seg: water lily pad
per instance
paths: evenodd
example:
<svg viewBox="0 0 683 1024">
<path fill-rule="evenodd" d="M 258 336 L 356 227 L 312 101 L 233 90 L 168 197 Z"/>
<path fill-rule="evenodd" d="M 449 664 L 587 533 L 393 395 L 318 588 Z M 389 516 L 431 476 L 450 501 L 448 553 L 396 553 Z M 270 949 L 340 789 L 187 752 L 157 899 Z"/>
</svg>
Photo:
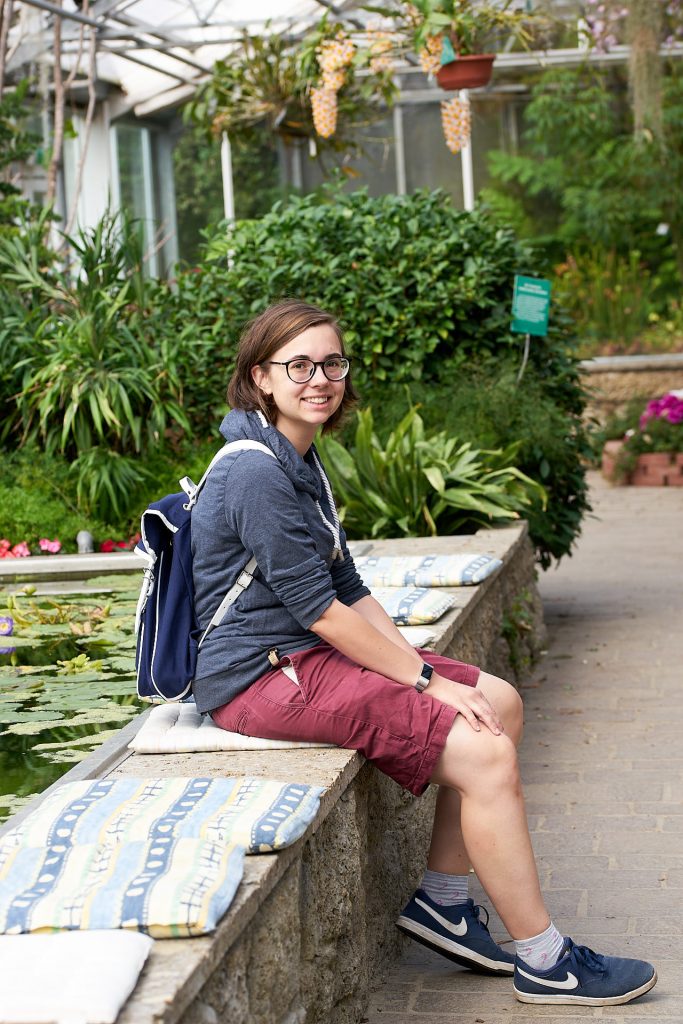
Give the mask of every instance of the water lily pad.
<svg viewBox="0 0 683 1024">
<path fill-rule="evenodd" d="M 71 633 L 71 626 L 69 622 L 32 623 L 30 625 L 21 627 L 23 633 L 29 636 L 38 637 L 42 639 L 48 638 L 52 636 L 62 636 Z M 15 640 L 13 635 L 12 640 Z"/>
<path fill-rule="evenodd" d="M 116 680 L 119 675 L 102 670 L 95 670 L 88 667 L 86 671 L 69 674 L 61 674 L 50 677 L 48 681 L 52 685 L 63 691 L 65 688 L 77 685 L 82 688 L 86 688 L 91 684 L 99 685 L 108 680 Z"/>
<path fill-rule="evenodd" d="M 46 711 L 35 711 L 16 712 L 13 722 L 7 728 L 7 732 L 17 735 L 34 735 L 47 729 L 59 727 L 65 724 L 64 717 L 61 713 L 52 710 Z"/>
<path fill-rule="evenodd" d="M 35 648 L 38 644 L 36 637 L 12 635 L 11 637 L 2 637 L 3 646 L 10 646 L 14 648 L 27 647 L 31 647 Z"/>
<path fill-rule="evenodd" d="M 88 747 L 84 748 L 68 748 L 46 752 L 40 751 L 37 755 L 54 764 L 61 764 L 70 765 L 78 763 L 86 759 L 92 751 L 93 748 Z"/>
<path fill-rule="evenodd" d="M 0 795 L 0 807 L 4 813 L 0 813 L 0 819 L 9 817 L 16 813 L 36 797 L 36 793 L 18 795 L 12 794 L 6 794 Z"/>
<path fill-rule="evenodd" d="M 99 745 L 106 739 L 116 734 L 120 730 L 112 729 L 85 736 L 69 739 L 58 742 L 49 742 L 37 744 L 33 746 L 33 751 L 40 751 L 70 749 L 78 748 L 86 746 L 95 747 Z"/>
<path fill-rule="evenodd" d="M 105 656 L 104 661 L 107 666 L 117 671 L 127 672 L 135 672 L 135 661 L 134 654 L 132 651 L 130 655 L 122 656 Z"/>
<path fill-rule="evenodd" d="M 17 677 L 31 675 L 38 675 L 45 670 L 45 666 L 23 665 L 20 666 L 6 665 L 0 667 L 0 678 Z"/>
<path fill-rule="evenodd" d="M 0 708 L 5 709 L 7 705 L 16 702 L 22 703 L 30 700 L 34 700 L 41 692 L 41 688 L 38 686 L 32 689 L 22 689 L 20 685 L 14 687 L 9 683 L 4 683 L 6 691 L 0 695 Z"/>
<path fill-rule="evenodd" d="M 7 724 L 16 721 L 17 715 L 21 713 L 22 704 L 20 702 L 3 700 L 2 704 L 0 704 L 0 724 Z"/>
<path fill-rule="evenodd" d="M 137 709 L 133 706 L 124 706 L 111 703 L 99 708 L 89 708 L 69 719 L 67 724 L 71 728 L 119 721 L 124 723 L 137 713 Z"/>
</svg>

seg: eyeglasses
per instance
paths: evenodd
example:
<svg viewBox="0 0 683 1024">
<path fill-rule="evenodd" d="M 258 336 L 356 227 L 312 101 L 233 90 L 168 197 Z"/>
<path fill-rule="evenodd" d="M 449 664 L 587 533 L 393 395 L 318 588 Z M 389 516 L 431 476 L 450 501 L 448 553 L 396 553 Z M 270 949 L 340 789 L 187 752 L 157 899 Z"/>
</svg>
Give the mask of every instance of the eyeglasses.
<svg viewBox="0 0 683 1024">
<path fill-rule="evenodd" d="M 268 363 L 285 366 L 287 375 L 292 382 L 299 383 L 305 383 L 313 378 L 317 367 L 321 367 L 324 375 L 329 381 L 340 381 L 346 377 L 350 368 L 350 358 L 338 356 L 332 356 L 322 361 L 317 361 L 304 357 L 298 357 L 285 361 L 267 360 Z"/>
</svg>

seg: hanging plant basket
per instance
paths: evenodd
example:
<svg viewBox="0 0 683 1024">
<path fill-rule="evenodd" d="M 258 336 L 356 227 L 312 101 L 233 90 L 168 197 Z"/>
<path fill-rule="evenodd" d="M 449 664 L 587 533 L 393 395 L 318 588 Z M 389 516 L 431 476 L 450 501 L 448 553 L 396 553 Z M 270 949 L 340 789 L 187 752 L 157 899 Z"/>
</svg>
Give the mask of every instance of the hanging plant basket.
<svg viewBox="0 0 683 1024">
<path fill-rule="evenodd" d="M 495 54 L 473 54 L 459 57 L 455 60 L 441 66 L 436 75 L 437 84 L 444 90 L 455 90 L 481 87 L 487 85 L 491 78 Z"/>
</svg>

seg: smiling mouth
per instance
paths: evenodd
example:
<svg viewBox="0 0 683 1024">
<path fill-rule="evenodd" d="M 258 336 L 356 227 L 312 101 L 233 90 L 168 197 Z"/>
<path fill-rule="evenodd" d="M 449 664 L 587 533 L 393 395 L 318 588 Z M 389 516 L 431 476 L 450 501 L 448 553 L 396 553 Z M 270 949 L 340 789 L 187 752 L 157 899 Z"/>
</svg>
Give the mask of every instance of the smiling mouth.
<svg viewBox="0 0 683 1024">
<path fill-rule="evenodd" d="M 309 397 L 303 398 L 303 401 L 315 405 L 322 406 L 326 404 L 330 401 L 331 396 L 316 396 L 314 397 Z"/>
</svg>

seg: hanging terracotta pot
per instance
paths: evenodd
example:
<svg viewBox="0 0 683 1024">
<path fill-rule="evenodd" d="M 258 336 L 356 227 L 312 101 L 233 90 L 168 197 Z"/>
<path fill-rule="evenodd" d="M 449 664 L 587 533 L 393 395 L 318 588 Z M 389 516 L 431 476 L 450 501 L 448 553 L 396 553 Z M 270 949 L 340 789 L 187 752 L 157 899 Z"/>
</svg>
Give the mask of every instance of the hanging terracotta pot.
<svg viewBox="0 0 683 1024">
<path fill-rule="evenodd" d="M 473 54 L 459 57 L 455 60 L 441 66 L 436 75 L 438 85 L 445 90 L 455 90 L 481 87 L 487 85 L 491 78 L 495 54 Z"/>
</svg>

